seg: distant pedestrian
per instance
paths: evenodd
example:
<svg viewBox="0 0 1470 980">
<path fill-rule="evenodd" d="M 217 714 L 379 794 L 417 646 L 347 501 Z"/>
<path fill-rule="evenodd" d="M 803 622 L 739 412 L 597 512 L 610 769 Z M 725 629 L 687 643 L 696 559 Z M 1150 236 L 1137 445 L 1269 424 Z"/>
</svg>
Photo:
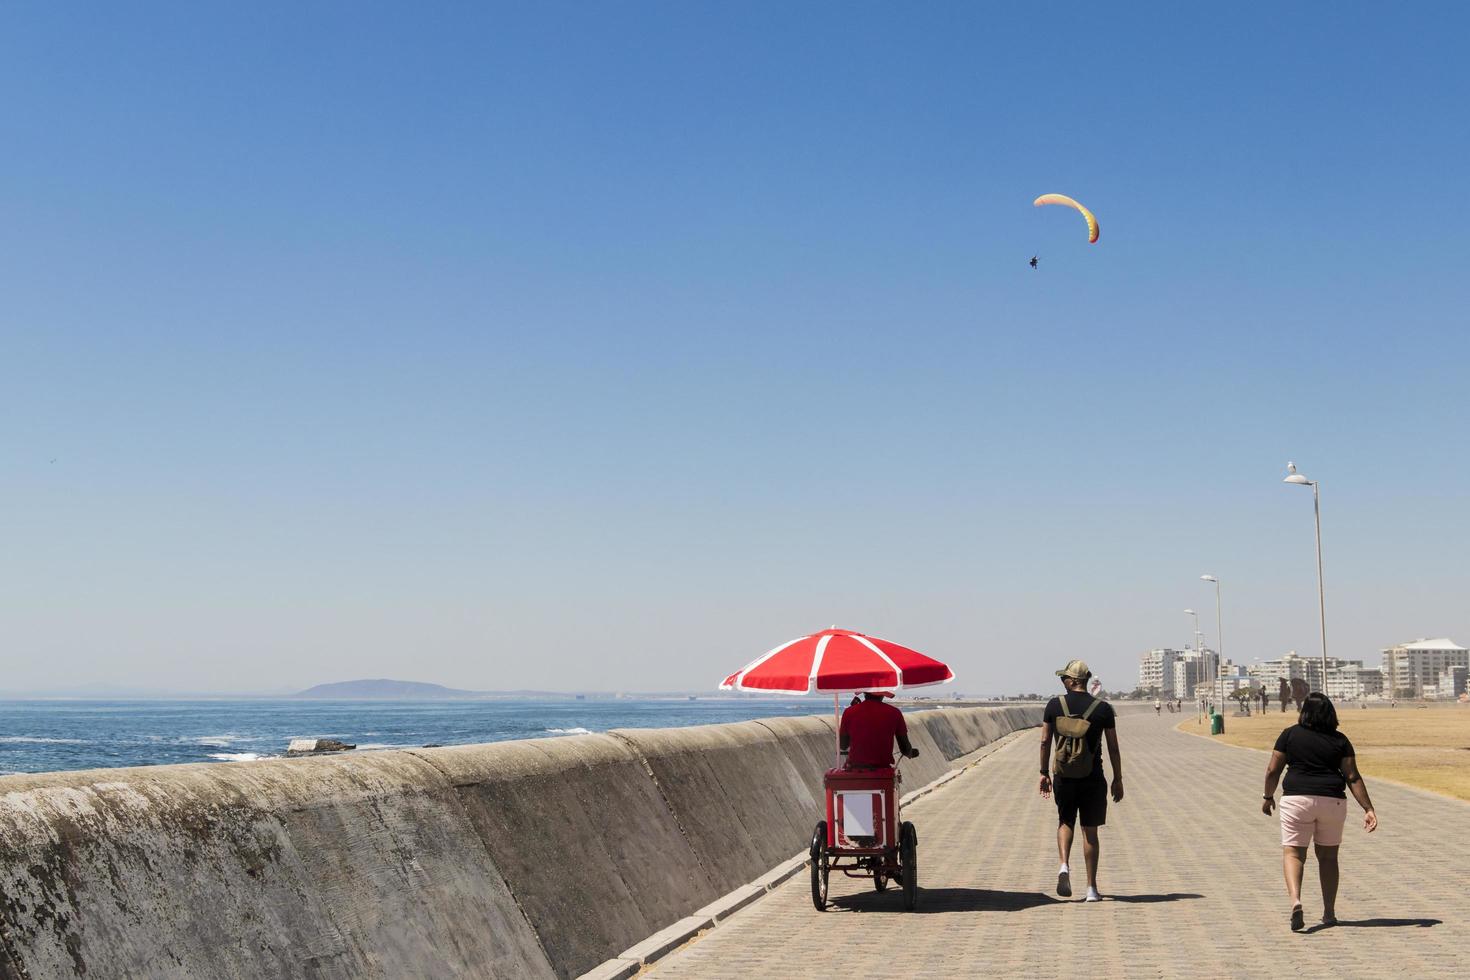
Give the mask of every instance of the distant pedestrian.
<svg viewBox="0 0 1470 980">
<path fill-rule="evenodd" d="M 1162 705 L 1160 700 L 1156 698 L 1154 704 L 1156 712 L 1156 716 L 1160 715 L 1161 711 Z"/>
<path fill-rule="evenodd" d="M 1356 764 L 1355 751 L 1349 739 L 1338 731 L 1338 717 L 1329 697 L 1314 691 L 1305 698 L 1297 724 L 1284 730 L 1278 738 L 1266 770 L 1262 812 L 1271 816 L 1275 790 L 1283 769 L 1287 769 L 1280 806 L 1284 878 L 1291 903 L 1290 926 L 1294 932 L 1304 928 L 1301 890 L 1308 844 L 1315 844 L 1323 898 L 1322 925 L 1336 925 L 1335 902 L 1339 880 L 1338 850 L 1342 840 L 1346 814 L 1345 789 L 1349 789 L 1365 813 L 1364 829 L 1371 834 L 1377 827 L 1376 814 Z"/>
<path fill-rule="evenodd" d="M 1084 841 L 1083 849 L 1088 881 L 1086 902 L 1102 900 L 1096 884 L 1100 850 L 1098 829 L 1105 824 L 1109 792 L 1102 765 L 1102 742 L 1105 734 L 1113 778 L 1111 792 L 1113 802 L 1121 802 L 1124 795 L 1115 711 L 1110 704 L 1085 692 L 1091 672 L 1082 660 L 1074 660 L 1056 672 L 1066 692 L 1050 700 L 1045 707 L 1040 752 L 1040 792 L 1043 798 L 1055 797 L 1059 818 L 1057 839 L 1060 862 L 1056 892 L 1066 898 L 1072 894 L 1069 863 L 1075 824 L 1080 816 Z"/>
</svg>

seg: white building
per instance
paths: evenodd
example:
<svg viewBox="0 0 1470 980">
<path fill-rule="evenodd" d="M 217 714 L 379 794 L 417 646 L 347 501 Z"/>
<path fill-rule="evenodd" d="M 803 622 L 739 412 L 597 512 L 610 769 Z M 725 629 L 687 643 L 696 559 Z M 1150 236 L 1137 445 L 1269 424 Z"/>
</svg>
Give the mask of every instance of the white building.
<svg viewBox="0 0 1470 980">
<path fill-rule="evenodd" d="M 1219 656 L 1214 652 L 1205 647 L 1202 651 L 1186 650 L 1184 656 L 1174 664 L 1174 689 L 1178 698 L 1190 698 L 1202 684 L 1213 683 Z"/>
<path fill-rule="evenodd" d="M 1289 681 L 1299 678 L 1307 682 L 1311 689 L 1320 689 L 1321 669 L 1320 660 L 1302 657 L 1293 650 L 1275 660 L 1256 662 L 1249 666 L 1248 672 L 1257 687 L 1264 686 L 1272 698 L 1276 696 L 1281 678 Z"/>
<path fill-rule="evenodd" d="M 1447 668 L 1440 676 L 1436 685 L 1438 696 L 1443 699 L 1454 699 L 1465 693 L 1467 689 L 1467 680 L 1470 680 L 1470 667 L 1459 665 L 1454 665 Z"/>
<path fill-rule="evenodd" d="M 1216 680 L 1205 678 L 1194 686 L 1195 699 L 1203 698 L 1213 701 L 1218 694 L 1228 702 L 1233 691 L 1243 688 L 1254 690 L 1256 686 L 1248 675 L 1229 673 L 1232 665 L 1227 662 L 1223 669 L 1222 676 Z"/>
<path fill-rule="evenodd" d="M 1381 697 L 1383 692 L 1383 675 L 1377 668 L 1365 668 L 1360 661 L 1344 661 L 1334 666 L 1330 657 L 1324 693 L 1334 701 L 1359 700 L 1369 697 Z"/>
<path fill-rule="evenodd" d="M 1382 653 L 1386 678 L 1385 693 L 1392 697 L 1413 698 L 1424 697 L 1426 686 L 1439 687 L 1439 677 L 1449 668 L 1456 666 L 1470 667 L 1470 649 L 1458 645 L 1448 638 L 1422 639 L 1384 649 Z"/>
<path fill-rule="evenodd" d="M 1186 648 L 1182 650 L 1159 648 L 1140 654 L 1139 687 L 1146 692 L 1157 688 L 1159 697 L 1189 699 L 1199 684 L 1214 681 L 1219 656 L 1207 647 L 1200 650 Z"/>
<path fill-rule="evenodd" d="M 1139 687 L 1146 693 L 1157 688 L 1159 697 L 1169 698 L 1175 696 L 1174 677 L 1174 665 L 1182 655 L 1183 651 L 1166 648 L 1161 648 L 1148 651 L 1140 655 L 1139 676 Z"/>
<path fill-rule="evenodd" d="M 1264 686 L 1271 698 L 1276 699 L 1281 680 L 1302 679 L 1310 691 L 1321 691 L 1334 701 L 1352 700 L 1380 696 L 1383 692 L 1383 673 L 1375 668 L 1365 668 L 1362 661 L 1328 657 L 1325 679 L 1321 657 L 1302 657 L 1293 650 L 1275 660 L 1258 662 L 1250 666 L 1249 674 L 1256 687 Z"/>
</svg>

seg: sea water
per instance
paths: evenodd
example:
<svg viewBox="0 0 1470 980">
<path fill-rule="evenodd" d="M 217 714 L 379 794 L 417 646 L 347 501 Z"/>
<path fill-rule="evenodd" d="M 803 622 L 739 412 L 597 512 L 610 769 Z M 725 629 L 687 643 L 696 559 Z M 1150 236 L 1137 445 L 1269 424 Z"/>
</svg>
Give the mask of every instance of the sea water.
<svg viewBox="0 0 1470 980">
<path fill-rule="evenodd" d="M 329 738 L 355 744 L 362 750 L 477 743 L 601 732 L 616 728 L 658 728 L 730 722 L 765 717 L 831 713 L 831 702 L 818 699 L 501 700 L 412 702 L 394 701 L 217 700 L 101 701 L 62 700 L 0 701 L 0 774 L 178 763 L 245 763 L 283 756 L 291 738 Z"/>
</svg>

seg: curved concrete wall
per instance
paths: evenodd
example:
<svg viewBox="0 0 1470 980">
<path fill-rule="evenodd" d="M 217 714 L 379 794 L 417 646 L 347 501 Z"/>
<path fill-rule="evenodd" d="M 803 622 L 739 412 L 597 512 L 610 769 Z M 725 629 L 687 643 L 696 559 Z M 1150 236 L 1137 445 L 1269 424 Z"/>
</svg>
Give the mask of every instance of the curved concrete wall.
<svg viewBox="0 0 1470 980">
<path fill-rule="evenodd" d="M 225 766 L 203 764 L 85 772 L 0 779 L 0 913 L 7 950 L 28 977 L 399 977 L 423 975 L 426 962 L 441 963 L 442 975 L 553 975 L 537 939 L 470 824 L 452 787 L 432 765 L 403 752 Z"/>
<path fill-rule="evenodd" d="M 821 772 L 832 764 L 833 722 L 819 716 L 678 729 L 617 731 L 604 735 L 228 765 L 188 765 L 0 777 L 0 979 L 21 980 L 60 977 L 234 978 L 255 977 L 575 977 L 803 850 L 822 811 Z M 906 791 L 946 773 L 949 761 L 1041 719 L 1038 708 L 946 708 L 908 714 L 910 735 L 922 756 L 904 763 Z"/>
</svg>

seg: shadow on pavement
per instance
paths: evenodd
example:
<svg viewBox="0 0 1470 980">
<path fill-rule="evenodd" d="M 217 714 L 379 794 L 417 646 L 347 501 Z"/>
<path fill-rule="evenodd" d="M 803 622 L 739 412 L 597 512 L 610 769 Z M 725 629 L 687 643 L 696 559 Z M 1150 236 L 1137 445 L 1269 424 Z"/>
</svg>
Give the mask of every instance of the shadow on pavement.
<svg viewBox="0 0 1470 980">
<path fill-rule="evenodd" d="M 1339 920 L 1334 927 L 1319 923 L 1303 931 L 1304 935 L 1335 928 L 1374 927 L 1412 927 L 1427 928 L 1441 924 L 1443 920 L 1428 918 L 1376 918 L 1360 920 Z"/>
<path fill-rule="evenodd" d="M 915 913 L 933 913 L 983 911 L 1019 911 L 1040 906 L 1061 904 L 1062 900 L 1043 893 L 1012 892 L 973 888 L 921 888 Z M 891 886 L 887 893 L 868 892 L 831 898 L 831 905 L 844 910 L 860 912 L 903 912 L 902 897 L 897 886 Z"/>
<path fill-rule="evenodd" d="M 1051 905 L 1082 903 L 1081 895 L 1064 899 L 1044 893 L 1016 892 L 971 888 L 944 888 L 930 889 L 921 887 L 916 913 L 931 913 L 986 911 L 1010 912 Z M 896 886 L 885 893 L 869 892 L 831 898 L 830 903 L 835 908 L 858 912 L 902 912 L 902 900 Z M 1105 895 L 1103 900 L 1127 903 L 1156 903 L 1203 898 L 1199 893 L 1168 893 L 1164 894 Z M 1375 920 L 1382 924 L 1406 924 L 1431 920 Z"/>
</svg>

